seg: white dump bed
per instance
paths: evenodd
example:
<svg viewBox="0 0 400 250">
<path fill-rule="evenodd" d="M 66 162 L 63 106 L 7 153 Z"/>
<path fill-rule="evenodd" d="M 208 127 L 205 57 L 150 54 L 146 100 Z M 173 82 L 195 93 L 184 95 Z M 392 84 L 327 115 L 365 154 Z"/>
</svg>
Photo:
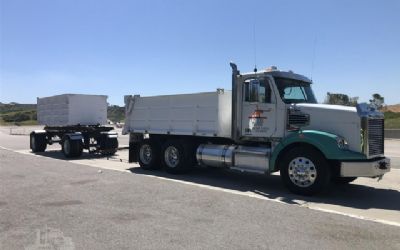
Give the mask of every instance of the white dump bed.
<svg viewBox="0 0 400 250">
<path fill-rule="evenodd" d="M 107 124 L 107 96 L 103 95 L 93 95 L 71 94 L 64 94 L 49 97 L 37 98 L 37 113 L 38 123 L 42 125 L 55 126 L 86 125 L 94 125 L 98 124 L 103 125 Z"/>
<path fill-rule="evenodd" d="M 171 95 L 147 97 L 133 96 L 125 96 L 125 100 L 126 118 L 125 122 L 124 133 L 133 132 L 155 134 L 165 134 L 188 135 L 222 137 L 231 138 L 231 91 L 219 90 L 215 92 L 211 92 L 191 94 Z"/>
</svg>

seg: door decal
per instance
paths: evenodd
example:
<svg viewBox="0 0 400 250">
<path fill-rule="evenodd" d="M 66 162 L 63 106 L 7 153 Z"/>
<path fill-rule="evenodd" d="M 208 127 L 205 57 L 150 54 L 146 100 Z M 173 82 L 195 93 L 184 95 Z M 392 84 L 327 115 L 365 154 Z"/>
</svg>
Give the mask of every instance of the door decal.
<svg viewBox="0 0 400 250">
<path fill-rule="evenodd" d="M 257 105 L 255 110 L 252 112 L 248 118 L 249 118 L 249 125 L 248 129 L 245 129 L 246 133 L 246 134 L 259 133 L 263 133 L 267 131 L 269 129 L 266 127 L 264 127 L 264 121 L 268 119 L 267 118 L 264 113 L 265 112 L 270 112 L 271 110 L 272 109 L 263 110 L 258 107 L 258 105 Z"/>
</svg>

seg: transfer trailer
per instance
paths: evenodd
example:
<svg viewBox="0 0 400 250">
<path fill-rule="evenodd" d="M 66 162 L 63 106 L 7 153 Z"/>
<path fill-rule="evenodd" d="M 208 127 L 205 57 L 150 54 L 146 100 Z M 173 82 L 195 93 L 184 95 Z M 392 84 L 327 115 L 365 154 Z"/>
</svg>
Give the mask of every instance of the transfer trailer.
<svg viewBox="0 0 400 250">
<path fill-rule="evenodd" d="M 100 153 L 104 155 L 112 155 L 118 150 L 118 142 L 117 133 L 113 131 L 113 127 L 104 126 L 107 122 L 107 96 L 98 95 L 64 94 L 49 97 L 39 98 L 37 100 L 38 123 L 46 126 L 41 130 L 35 130 L 30 135 L 30 147 L 33 152 L 44 152 L 48 144 L 58 143 L 61 144 L 62 150 L 66 157 L 79 157 L 82 153 L 83 149 L 89 150 L 89 153 Z"/>
</svg>

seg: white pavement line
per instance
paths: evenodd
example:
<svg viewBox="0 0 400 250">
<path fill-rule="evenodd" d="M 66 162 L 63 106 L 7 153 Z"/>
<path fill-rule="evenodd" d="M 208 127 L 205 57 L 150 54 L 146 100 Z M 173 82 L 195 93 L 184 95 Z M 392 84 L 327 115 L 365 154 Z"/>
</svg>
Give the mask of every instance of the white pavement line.
<svg viewBox="0 0 400 250">
<path fill-rule="evenodd" d="M 280 198 L 280 197 L 273 199 L 251 192 L 244 192 L 227 189 L 201 184 L 180 180 L 173 179 L 147 174 L 142 176 L 168 181 L 188 185 L 203 188 L 210 190 L 219 191 L 232 194 L 244 196 L 257 199 L 275 202 L 287 205 L 296 205 L 299 207 L 307 208 L 312 210 L 334 214 L 345 216 L 357 219 L 379 223 L 394 226 L 400 227 L 400 223 L 386 220 L 371 218 L 349 213 L 339 212 L 339 211 L 322 208 L 312 206 L 311 208 L 308 202 L 304 202 L 299 200 L 293 200 L 298 204 L 290 204 L 281 200 L 285 197 Z M 74 161 L 68 161 L 68 162 L 86 166 L 98 168 L 123 172 L 127 172 L 131 173 L 129 170 L 104 167 L 97 165 L 91 165 L 86 163 L 82 163 Z M 0 148 L 17 153 L 39 157 L 49 158 L 48 157 L 40 155 L 33 154 L 29 151 L 25 150 L 14 150 L 10 149 L 0 146 Z M 60 159 L 53 159 L 56 160 L 62 160 Z"/>
<path fill-rule="evenodd" d="M 324 212 L 331 213 L 335 214 L 342 215 L 353 218 L 364 220 L 376 222 L 389 225 L 400 227 L 400 223 L 386 220 L 376 219 L 371 218 L 358 215 L 350 214 L 328 209 L 316 207 L 313 207 L 309 209 L 311 209 Z"/>
<path fill-rule="evenodd" d="M 9 151 L 15 151 L 13 149 L 5 148 L 7 147 L 0 146 L 0 150 L 1 149 Z"/>
</svg>

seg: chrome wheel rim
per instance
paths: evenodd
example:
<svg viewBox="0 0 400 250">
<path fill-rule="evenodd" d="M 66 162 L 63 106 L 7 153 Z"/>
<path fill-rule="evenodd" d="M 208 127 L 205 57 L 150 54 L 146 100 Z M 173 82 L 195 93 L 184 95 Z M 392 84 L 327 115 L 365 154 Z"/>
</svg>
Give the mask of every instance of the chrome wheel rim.
<svg viewBox="0 0 400 250">
<path fill-rule="evenodd" d="M 151 145 L 146 144 L 144 145 L 142 145 L 141 149 L 140 147 L 139 155 L 141 162 L 147 165 L 148 164 L 151 162 L 152 158 L 152 150 L 150 146 Z"/>
<path fill-rule="evenodd" d="M 65 154 L 68 155 L 70 154 L 70 142 L 69 140 L 65 140 L 63 144 L 63 149 Z"/>
<path fill-rule="evenodd" d="M 314 164 L 310 159 L 303 157 L 297 157 L 290 162 L 289 165 L 288 171 L 289 177 L 293 184 L 300 187 L 308 187 L 312 185 L 315 181 L 317 177 L 317 172 L 316 168 Z"/>
<path fill-rule="evenodd" d="M 165 152 L 164 156 L 165 162 L 170 168 L 175 168 L 179 163 L 179 153 L 178 149 L 173 146 L 169 146 L 165 151 Z"/>
</svg>

